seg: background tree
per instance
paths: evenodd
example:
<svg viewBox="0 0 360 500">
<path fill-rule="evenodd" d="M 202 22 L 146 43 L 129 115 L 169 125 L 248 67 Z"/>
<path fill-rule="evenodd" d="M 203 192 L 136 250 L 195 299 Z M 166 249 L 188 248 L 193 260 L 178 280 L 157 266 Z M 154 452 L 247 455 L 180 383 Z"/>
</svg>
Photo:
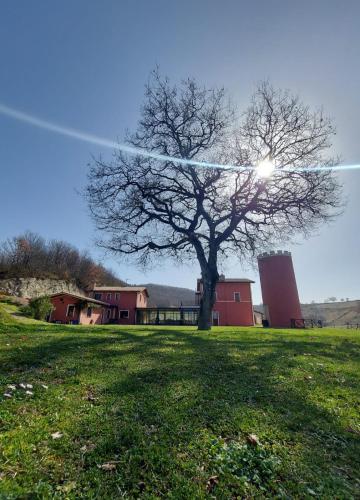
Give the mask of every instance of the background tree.
<svg viewBox="0 0 360 500">
<path fill-rule="evenodd" d="M 206 90 L 191 79 L 183 81 L 180 86 L 171 86 L 168 80 L 154 71 L 146 88 L 145 100 L 136 132 L 128 136 L 128 142 L 145 150 L 171 157 L 166 161 L 142 156 L 130 157 L 116 150 L 112 161 L 95 160 L 90 169 L 87 191 L 88 202 L 97 227 L 103 234 L 100 245 L 117 253 L 136 254 L 140 264 L 145 265 L 155 256 L 170 256 L 187 261 L 195 256 L 200 266 L 204 289 L 200 304 L 199 329 L 210 329 L 219 260 L 234 252 L 241 259 L 301 232 L 306 236 L 320 223 L 334 216 L 339 206 L 338 184 L 332 172 L 316 168 L 334 164 L 335 160 L 326 156 L 334 129 L 329 119 L 319 110 L 313 112 L 287 91 L 276 90 L 267 82 L 259 85 L 248 108 L 238 121 L 223 89 Z M 251 167 L 269 158 L 277 166 L 273 175 L 264 178 Z M 186 160 L 192 160 L 231 165 L 236 168 L 206 168 L 175 161 L 174 157 Z"/>
<path fill-rule="evenodd" d="M 116 285 L 120 286 L 125 283 L 117 278 L 112 271 L 97 263 L 85 252 L 81 252 L 71 245 L 63 241 L 55 240 L 46 241 L 36 233 L 26 232 L 21 235 L 7 240 L 0 245 L 0 278 L 25 277 L 64 279 L 73 281 L 84 290 L 91 289 L 94 283 L 108 285 Z"/>
</svg>

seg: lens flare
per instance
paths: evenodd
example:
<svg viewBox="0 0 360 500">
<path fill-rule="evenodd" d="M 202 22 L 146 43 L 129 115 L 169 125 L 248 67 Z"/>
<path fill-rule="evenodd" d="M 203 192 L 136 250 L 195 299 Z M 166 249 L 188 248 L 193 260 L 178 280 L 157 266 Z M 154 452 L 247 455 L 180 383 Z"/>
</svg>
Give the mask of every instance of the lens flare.
<svg viewBox="0 0 360 500">
<path fill-rule="evenodd" d="M 120 143 L 78 130 L 60 125 L 23 112 L 0 103 L 0 114 L 16 120 L 22 122 L 62 135 L 103 147 L 117 150 L 135 156 L 139 156 L 160 161 L 177 163 L 181 165 L 215 169 L 234 170 L 238 171 L 251 169 L 256 171 L 259 177 L 267 177 L 275 172 L 275 168 L 271 161 L 265 159 L 257 165 L 239 166 L 213 163 L 159 154 L 154 152 Z M 330 170 L 337 171 L 355 170 L 360 169 L 360 164 L 351 164 L 353 165 L 319 166 L 297 167 L 279 167 L 279 170 L 293 172 L 310 171 L 326 171 Z"/>
<path fill-rule="evenodd" d="M 270 177 L 273 173 L 275 169 L 275 165 L 272 161 L 268 159 L 263 159 L 256 167 L 256 173 L 258 177 L 262 178 L 266 178 Z"/>
</svg>

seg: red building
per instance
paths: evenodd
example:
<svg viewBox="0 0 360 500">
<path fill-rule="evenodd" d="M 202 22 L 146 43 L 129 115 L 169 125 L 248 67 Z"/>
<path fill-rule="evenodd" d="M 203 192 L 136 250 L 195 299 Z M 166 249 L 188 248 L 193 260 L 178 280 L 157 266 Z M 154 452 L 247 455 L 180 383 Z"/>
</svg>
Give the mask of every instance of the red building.
<svg viewBox="0 0 360 500">
<path fill-rule="evenodd" d="M 146 287 L 138 287 L 134 286 L 122 287 L 99 287 L 95 286 L 90 294 L 94 299 L 106 302 L 109 306 L 106 312 L 106 316 L 104 319 L 104 323 L 128 324 L 135 324 L 136 320 L 136 310 L 140 308 L 146 308 L 149 295 L 148 294 Z"/>
<path fill-rule="evenodd" d="M 51 322 L 73 324 L 102 324 L 104 313 L 108 305 L 101 301 L 85 296 L 61 292 L 62 293 L 53 294 L 50 298 L 54 308 L 50 315 L 49 320 Z"/>
<path fill-rule="evenodd" d="M 258 262 L 265 317 L 270 327 L 282 327 L 289 328 L 298 324 L 302 325 L 302 314 L 293 265 L 292 260 L 291 253 L 286 251 L 280 251 L 276 252 L 272 252 L 259 255 Z"/>
<path fill-rule="evenodd" d="M 145 287 L 95 287 L 87 296 L 72 294 L 65 292 L 55 294 L 50 297 L 54 308 L 50 316 L 49 321 L 53 322 L 73 324 L 104 324 L 108 323 L 125 324 L 135 324 L 136 320 L 136 311 L 147 306 L 148 293 Z"/>
<path fill-rule="evenodd" d="M 251 288 L 252 280 L 246 279 L 239 279 L 233 278 L 227 279 L 222 274 L 216 286 L 216 300 L 213 309 L 213 326 L 254 326 L 254 318 Z M 197 279 L 196 301 L 199 305 L 203 291 L 203 284 L 201 279 Z"/>
</svg>

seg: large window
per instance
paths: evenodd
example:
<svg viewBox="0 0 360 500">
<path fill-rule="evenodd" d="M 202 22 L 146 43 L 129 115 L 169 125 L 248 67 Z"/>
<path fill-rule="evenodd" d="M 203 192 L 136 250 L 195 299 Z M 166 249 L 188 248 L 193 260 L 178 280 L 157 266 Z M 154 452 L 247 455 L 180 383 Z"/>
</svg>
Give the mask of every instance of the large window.
<svg viewBox="0 0 360 500">
<path fill-rule="evenodd" d="M 234 301 L 236 302 L 240 302 L 241 300 L 240 292 L 234 292 Z"/>
<path fill-rule="evenodd" d="M 96 300 L 101 300 L 102 298 L 102 294 L 100 293 L 96 293 L 95 292 L 94 297 Z"/>
<path fill-rule="evenodd" d="M 75 309 L 75 305 L 69 304 L 67 308 L 67 317 L 73 317 L 74 315 Z"/>
<path fill-rule="evenodd" d="M 128 319 L 129 317 L 129 310 L 120 310 L 119 313 L 119 318 L 122 319 Z"/>
<path fill-rule="evenodd" d="M 187 308 L 147 308 L 137 310 L 136 321 L 139 324 L 148 324 L 171 325 L 196 325 L 198 320 L 198 308 L 193 308 L 189 307 Z"/>
</svg>

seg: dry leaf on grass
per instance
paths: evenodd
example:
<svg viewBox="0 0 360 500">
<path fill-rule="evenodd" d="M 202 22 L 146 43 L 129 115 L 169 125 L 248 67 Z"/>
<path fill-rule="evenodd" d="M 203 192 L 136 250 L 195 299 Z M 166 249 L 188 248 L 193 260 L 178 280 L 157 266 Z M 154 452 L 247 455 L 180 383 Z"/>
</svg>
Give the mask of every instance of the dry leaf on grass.
<svg viewBox="0 0 360 500">
<path fill-rule="evenodd" d="M 99 465 L 98 464 L 98 468 L 106 471 L 112 471 L 116 469 L 118 461 L 110 461 L 103 464 Z"/>
<path fill-rule="evenodd" d="M 207 487 L 206 485 L 207 492 L 211 493 L 215 487 L 218 483 L 219 481 L 218 476 L 210 476 L 207 482 Z"/>
<path fill-rule="evenodd" d="M 355 434 L 360 435 L 360 430 L 355 429 L 351 427 L 349 427 L 345 429 L 347 430 L 345 431 Z"/>
<path fill-rule="evenodd" d="M 95 449 L 95 445 L 93 443 L 89 443 L 84 445 L 80 448 L 80 451 L 83 453 L 89 452 Z"/>
<path fill-rule="evenodd" d="M 52 439 L 59 439 L 64 435 L 60 432 L 58 431 L 52 434 L 51 435 Z"/>
<path fill-rule="evenodd" d="M 260 443 L 258 436 L 254 434 L 251 434 L 247 436 L 247 442 L 252 445 L 259 445 Z"/>
</svg>

